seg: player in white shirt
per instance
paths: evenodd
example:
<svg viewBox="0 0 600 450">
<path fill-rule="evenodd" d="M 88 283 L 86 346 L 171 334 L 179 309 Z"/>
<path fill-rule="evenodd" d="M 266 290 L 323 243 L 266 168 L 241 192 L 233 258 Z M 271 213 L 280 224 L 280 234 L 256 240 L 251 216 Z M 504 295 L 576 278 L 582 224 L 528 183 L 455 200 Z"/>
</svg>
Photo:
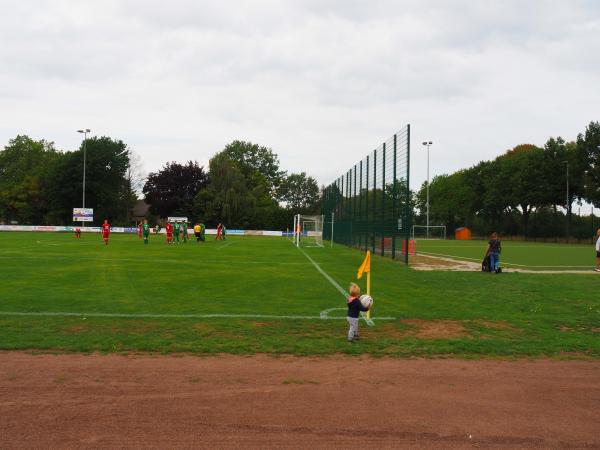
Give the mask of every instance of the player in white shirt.
<svg viewBox="0 0 600 450">
<path fill-rule="evenodd" d="M 597 232 L 597 239 L 595 247 L 596 251 L 596 266 L 594 270 L 597 272 L 600 272 L 600 229 L 598 229 Z"/>
</svg>

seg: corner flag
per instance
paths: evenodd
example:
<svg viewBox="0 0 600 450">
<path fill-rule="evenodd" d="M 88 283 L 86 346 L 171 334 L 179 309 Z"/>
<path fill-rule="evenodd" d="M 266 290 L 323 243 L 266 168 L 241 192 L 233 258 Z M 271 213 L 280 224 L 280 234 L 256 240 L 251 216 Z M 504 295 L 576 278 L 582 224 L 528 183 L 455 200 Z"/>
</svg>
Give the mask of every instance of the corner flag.
<svg viewBox="0 0 600 450">
<path fill-rule="evenodd" d="M 357 274 L 357 279 L 361 279 L 364 272 L 368 273 L 367 274 L 367 295 L 371 296 L 371 280 L 370 276 L 371 272 L 371 263 L 370 265 L 371 254 L 368 249 L 365 258 L 363 262 L 359 268 Z M 371 309 L 367 313 L 367 319 L 370 320 L 371 314 Z"/>
<path fill-rule="evenodd" d="M 366 254 L 365 258 L 360 267 L 358 268 L 357 279 L 361 279 L 364 272 L 366 272 L 370 274 L 370 251 L 368 250 Z"/>
</svg>

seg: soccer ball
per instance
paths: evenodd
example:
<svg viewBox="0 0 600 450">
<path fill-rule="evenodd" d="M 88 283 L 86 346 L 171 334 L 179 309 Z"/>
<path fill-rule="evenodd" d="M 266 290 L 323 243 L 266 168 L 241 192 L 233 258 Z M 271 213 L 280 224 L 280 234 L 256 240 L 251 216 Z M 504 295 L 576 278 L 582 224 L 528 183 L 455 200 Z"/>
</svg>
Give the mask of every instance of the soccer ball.
<svg viewBox="0 0 600 450">
<path fill-rule="evenodd" d="M 367 295 L 363 295 L 360 297 L 360 301 L 362 305 L 362 306 L 367 308 L 371 307 L 373 303 L 373 299 L 369 296 Z"/>
</svg>

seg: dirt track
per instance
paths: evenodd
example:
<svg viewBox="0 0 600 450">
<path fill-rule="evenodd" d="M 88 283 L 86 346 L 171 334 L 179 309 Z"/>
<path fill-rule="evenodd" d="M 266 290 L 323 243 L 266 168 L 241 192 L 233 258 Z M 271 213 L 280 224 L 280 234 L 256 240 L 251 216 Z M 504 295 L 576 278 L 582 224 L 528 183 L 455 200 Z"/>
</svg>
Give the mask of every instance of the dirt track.
<svg viewBox="0 0 600 450">
<path fill-rule="evenodd" d="M 337 357 L 331 358 L 214 357 L 63 355 L 36 355 L 8 352 L 0 353 L 0 448 L 259 448 L 397 448 L 402 447 L 425 448 L 600 448 L 600 361 L 513 361 L 407 360 Z"/>
<path fill-rule="evenodd" d="M 441 270 L 446 271 L 473 272 L 477 272 L 481 271 L 481 262 L 466 260 L 434 255 L 427 255 L 421 253 L 411 258 L 410 265 L 412 269 L 423 271 L 437 271 Z M 517 273 L 540 274 L 581 274 L 598 276 L 598 273 L 594 271 L 592 265 L 586 269 L 567 269 L 569 270 L 562 269 L 538 266 L 536 269 L 521 267 L 506 264 L 502 266 L 505 273 L 507 271 Z"/>
</svg>

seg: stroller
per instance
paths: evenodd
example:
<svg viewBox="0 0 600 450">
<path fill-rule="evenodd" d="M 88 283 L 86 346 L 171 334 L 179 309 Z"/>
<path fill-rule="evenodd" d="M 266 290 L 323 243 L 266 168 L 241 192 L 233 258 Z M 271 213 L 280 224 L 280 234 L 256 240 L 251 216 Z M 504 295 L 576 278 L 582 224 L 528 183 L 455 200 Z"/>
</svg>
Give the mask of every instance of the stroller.
<svg viewBox="0 0 600 450">
<path fill-rule="evenodd" d="M 491 261 L 490 255 L 489 254 L 484 257 L 484 258 L 482 262 L 481 269 L 482 272 L 492 272 Z M 501 273 L 502 271 L 502 267 L 498 267 L 497 273 Z"/>
</svg>

